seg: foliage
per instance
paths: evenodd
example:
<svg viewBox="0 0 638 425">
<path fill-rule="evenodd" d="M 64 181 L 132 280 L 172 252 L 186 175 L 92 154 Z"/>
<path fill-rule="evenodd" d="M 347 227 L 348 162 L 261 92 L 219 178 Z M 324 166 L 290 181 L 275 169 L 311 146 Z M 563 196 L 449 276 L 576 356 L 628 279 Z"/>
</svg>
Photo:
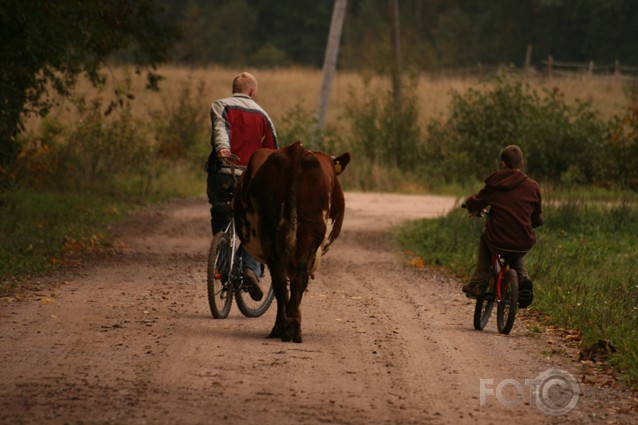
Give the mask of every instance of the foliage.
<svg viewBox="0 0 638 425">
<path fill-rule="evenodd" d="M 207 158 L 210 151 L 210 122 L 208 118 L 207 109 L 200 104 L 200 100 L 191 90 L 191 80 L 183 82 L 177 99 L 166 99 L 163 103 L 163 109 L 158 111 L 152 111 L 153 130 L 156 142 L 155 148 L 159 158 L 170 160 L 187 160 L 198 166 L 203 166 L 203 158 Z M 202 80 L 196 87 L 196 93 L 202 93 L 206 87 Z"/>
<path fill-rule="evenodd" d="M 329 126 L 322 129 L 318 128 L 316 116 L 310 111 L 302 106 L 302 100 L 299 100 L 293 107 L 283 113 L 276 127 L 280 147 L 286 146 L 298 140 L 302 142 L 306 148 L 314 151 L 318 151 L 337 156 L 344 147 L 345 143 L 337 139 L 337 133 L 336 129 Z"/>
<path fill-rule="evenodd" d="M 630 156 L 636 148 L 633 113 L 631 109 L 626 116 L 614 119 L 608 123 L 603 121 L 589 103 L 577 100 L 572 104 L 568 104 L 559 90 L 545 91 L 541 94 L 530 88 L 529 84 L 513 77 L 500 76 L 494 84 L 479 88 L 471 88 L 463 95 L 453 92 L 449 118 L 443 119 L 432 119 L 428 125 L 428 138 L 426 146 L 426 172 L 430 176 L 447 182 L 481 180 L 499 167 L 499 153 L 502 148 L 510 144 L 518 144 L 526 155 L 526 171 L 538 180 L 566 185 L 592 185 L 631 187 L 636 177 L 636 168 Z"/>
<path fill-rule="evenodd" d="M 75 100 L 80 117 L 73 128 L 67 128 L 52 118 L 43 123 L 43 130 L 40 137 L 34 137 L 23 140 L 24 149 L 16 165 L 18 181 L 24 185 L 47 190 L 84 191 L 89 190 L 98 190 L 102 192 L 115 192 L 123 189 L 118 183 L 118 177 L 136 174 L 144 175 L 150 169 L 151 151 L 143 124 L 133 119 L 130 105 L 126 103 L 117 113 L 105 118 L 102 112 L 102 102 L 99 98 L 88 102 L 81 96 Z"/>
<path fill-rule="evenodd" d="M 608 143 L 605 149 L 605 154 L 600 166 L 601 180 L 605 182 L 617 182 L 620 186 L 630 188 L 638 192 L 638 103 L 635 99 L 631 105 L 627 108 L 623 114 L 613 117 L 609 128 Z"/>
<path fill-rule="evenodd" d="M 374 163 L 385 164 L 390 167 L 411 170 L 422 166 L 423 153 L 421 139 L 421 132 L 418 120 L 419 115 L 417 101 L 414 92 L 404 93 L 400 104 L 396 105 L 396 99 L 391 91 L 377 92 L 368 86 L 369 82 L 365 82 L 364 96 L 360 96 L 351 91 L 350 98 L 345 115 L 350 124 L 351 134 L 350 145 L 361 160 L 370 161 Z M 414 87 L 417 82 L 411 81 L 406 86 Z"/>
<path fill-rule="evenodd" d="M 171 27 L 158 21 L 158 8 L 155 0 L 142 0 L 134 2 L 107 2 L 95 0 L 62 0 L 53 2 L 42 0 L 25 1 L 7 0 L 0 3 L 0 36 L 3 40 L 0 49 L 0 104 L 0 167 L 10 166 L 20 150 L 15 137 L 22 128 L 23 116 L 32 113 L 46 115 L 53 101 L 45 96 L 50 88 L 66 96 L 79 74 L 84 73 L 94 85 L 99 85 L 105 80 L 100 73 L 100 67 L 112 52 L 126 49 L 131 60 L 137 63 L 154 67 L 165 60 L 168 46 L 173 33 Z M 148 83 L 156 88 L 159 76 L 151 72 Z"/>
<path fill-rule="evenodd" d="M 524 0 L 513 1 L 473 0 L 450 0 L 424 1 L 399 1 L 402 45 L 402 63 L 409 67 L 430 70 L 484 66 L 522 65 L 527 47 L 532 46 L 532 60 L 538 68 L 542 67 L 541 60 L 552 54 L 557 60 L 583 63 L 592 60 L 602 64 L 612 64 L 618 59 L 622 64 L 635 65 L 638 61 L 635 37 L 635 22 L 638 17 L 638 4 L 632 0 L 597 1 L 591 0 L 558 1 Z M 182 63 L 193 64 L 223 63 L 238 66 L 245 65 L 247 58 L 254 57 L 268 61 L 274 59 L 264 54 L 254 55 L 265 46 L 272 46 L 272 51 L 298 65 L 321 66 L 331 19 L 333 1 L 260 0 L 163 0 L 169 7 L 167 18 L 180 24 L 184 38 L 174 50 L 174 57 Z M 347 17 L 344 24 L 340 64 L 351 69 L 367 69 L 387 75 L 390 46 L 390 33 L 387 0 L 348 1 Z M 268 66 L 283 66 L 279 63 Z"/>
<path fill-rule="evenodd" d="M 638 274 L 634 268 L 635 235 L 638 231 L 638 210 L 633 196 L 632 201 L 599 204 L 575 200 L 545 205 L 546 224 L 538 230 L 538 242 L 525 259 L 535 286 L 535 301 L 533 308 L 548 314 L 556 324 L 580 329 L 585 347 L 603 339 L 611 340 L 619 351 L 612 361 L 632 379 L 638 378 L 638 310 L 635 304 L 638 293 Z M 482 221 L 470 219 L 459 208 L 444 217 L 411 223 L 402 227 L 399 236 L 404 248 L 412 251 L 425 260 L 426 264 L 442 264 L 464 278 L 468 278 L 474 266 Z"/>
<path fill-rule="evenodd" d="M 97 192 L 123 198 L 131 197 L 153 198 L 158 196 L 162 199 L 175 193 L 192 194 L 192 180 L 204 180 L 202 167 L 209 152 L 208 134 L 209 128 L 206 124 L 206 109 L 198 105 L 191 92 L 190 85 L 185 84 L 175 104 L 167 103 L 163 110 L 151 111 L 152 123 L 147 123 L 133 117 L 129 96 L 130 88 L 128 81 L 116 91 L 118 98 L 110 107 L 111 113 L 104 115 L 102 97 L 98 96 L 89 101 L 82 96 L 73 99 L 78 111 L 78 118 L 68 127 L 52 116 L 42 121 L 39 134 L 27 134 L 20 140 L 24 147 L 12 170 L 17 182 L 21 186 L 45 191 L 84 192 Z M 181 189 L 171 182 L 170 174 L 184 178 Z"/>
</svg>

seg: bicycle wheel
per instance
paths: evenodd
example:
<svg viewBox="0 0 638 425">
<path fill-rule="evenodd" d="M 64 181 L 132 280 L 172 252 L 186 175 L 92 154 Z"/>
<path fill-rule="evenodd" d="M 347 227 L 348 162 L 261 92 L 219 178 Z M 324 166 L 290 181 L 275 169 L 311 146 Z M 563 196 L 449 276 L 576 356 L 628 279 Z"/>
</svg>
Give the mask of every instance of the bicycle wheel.
<svg viewBox="0 0 638 425">
<path fill-rule="evenodd" d="M 483 330 L 489 320 L 494 303 L 494 295 L 490 288 L 485 294 L 478 297 L 476 301 L 475 309 L 474 314 L 474 326 L 475 330 Z M 494 285 L 489 285 L 492 287 Z"/>
<path fill-rule="evenodd" d="M 242 284 L 234 291 L 238 309 L 247 317 L 251 317 L 252 318 L 261 316 L 269 309 L 274 297 L 270 273 L 267 272 L 266 267 L 262 265 L 262 275 L 259 280 L 259 285 L 264 295 L 260 301 L 254 301 L 251 297 L 246 287 Z"/>
<path fill-rule="evenodd" d="M 499 332 L 503 334 L 509 334 L 514 324 L 517 309 L 518 297 L 518 279 L 516 271 L 511 269 L 506 272 L 501 285 L 501 295 L 502 299 L 499 302 L 497 308 L 497 327 Z"/>
<path fill-rule="evenodd" d="M 223 319 L 228 316 L 232 302 L 232 285 L 230 281 L 231 259 L 231 251 L 230 236 L 226 233 L 222 232 L 218 232 L 213 238 L 209 252 L 207 275 L 207 288 L 209 305 L 212 315 L 216 319 Z"/>
</svg>

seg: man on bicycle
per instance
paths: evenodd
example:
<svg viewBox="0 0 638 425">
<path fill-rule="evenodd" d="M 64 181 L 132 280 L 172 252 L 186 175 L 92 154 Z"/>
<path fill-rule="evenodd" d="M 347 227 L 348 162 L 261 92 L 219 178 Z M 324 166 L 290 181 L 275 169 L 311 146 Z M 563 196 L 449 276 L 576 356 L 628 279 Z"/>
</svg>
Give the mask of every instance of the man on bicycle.
<svg viewBox="0 0 638 425">
<path fill-rule="evenodd" d="M 253 74 L 242 72 L 234 78 L 232 86 L 232 96 L 217 100 L 212 103 L 210 115 L 212 124 L 211 146 L 212 150 L 206 166 L 207 176 L 207 193 L 211 209 L 211 225 L 213 234 L 223 230 L 229 224 L 228 206 L 232 199 L 236 179 L 246 167 L 250 158 L 255 151 L 263 147 L 277 149 L 278 145 L 275 128 L 269 116 L 254 100 L 257 90 L 257 82 Z M 258 285 L 258 278 L 261 274 L 261 267 L 243 247 L 240 253 L 243 259 L 244 269 L 244 280 L 250 284 L 249 293 L 254 300 L 259 301 L 264 296 Z M 237 169 L 232 169 L 219 159 L 237 156 Z"/>
<path fill-rule="evenodd" d="M 485 289 L 489 276 L 489 270 L 492 253 L 504 254 L 510 261 L 510 267 L 517 271 L 519 278 L 519 306 L 524 308 L 530 305 L 533 299 L 532 283 L 524 263 L 524 257 L 536 242 L 535 228 L 543 224 L 543 214 L 541 204 L 541 196 L 539 184 L 521 171 L 524 163 L 522 150 L 517 145 L 510 145 L 501 150 L 501 169 L 486 177 L 484 189 L 466 199 L 465 204 L 470 213 L 479 212 L 488 206 L 491 206 L 487 221 L 480 238 L 477 268 L 469 283 L 463 286 L 463 292 L 473 296 L 479 296 Z"/>
</svg>

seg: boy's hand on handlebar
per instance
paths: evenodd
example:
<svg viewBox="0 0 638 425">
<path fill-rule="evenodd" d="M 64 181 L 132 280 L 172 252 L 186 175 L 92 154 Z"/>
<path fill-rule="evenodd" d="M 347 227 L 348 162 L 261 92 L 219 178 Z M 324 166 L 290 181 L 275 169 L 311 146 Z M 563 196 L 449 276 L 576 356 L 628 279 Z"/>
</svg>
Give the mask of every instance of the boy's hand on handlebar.
<svg viewBox="0 0 638 425">
<path fill-rule="evenodd" d="M 484 209 L 477 211 L 470 211 L 465 203 L 464 202 L 461 206 L 461 208 L 468 210 L 469 215 L 471 216 L 482 217 L 486 217 L 488 213 L 489 212 L 485 209 Z"/>
</svg>

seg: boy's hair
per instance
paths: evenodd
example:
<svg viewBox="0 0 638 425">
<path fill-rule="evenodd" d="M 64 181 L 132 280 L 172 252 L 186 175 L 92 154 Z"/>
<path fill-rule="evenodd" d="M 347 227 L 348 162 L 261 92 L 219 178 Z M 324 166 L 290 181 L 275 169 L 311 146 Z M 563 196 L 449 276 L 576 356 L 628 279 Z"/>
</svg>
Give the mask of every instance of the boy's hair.
<svg viewBox="0 0 638 425">
<path fill-rule="evenodd" d="M 232 93 L 247 93 L 249 88 L 257 88 L 257 82 L 255 77 L 251 74 L 247 72 L 242 72 L 236 76 L 233 80 Z"/>
<path fill-rule="evenodd" d="M 518 169 L 522 167 L 523 161 L 523 154 L 521 149 L 516 145 L 510 145 L 501 150 L 501 160 L 506 164 L 507 168 L 514 169 Z"/>
</svg>

